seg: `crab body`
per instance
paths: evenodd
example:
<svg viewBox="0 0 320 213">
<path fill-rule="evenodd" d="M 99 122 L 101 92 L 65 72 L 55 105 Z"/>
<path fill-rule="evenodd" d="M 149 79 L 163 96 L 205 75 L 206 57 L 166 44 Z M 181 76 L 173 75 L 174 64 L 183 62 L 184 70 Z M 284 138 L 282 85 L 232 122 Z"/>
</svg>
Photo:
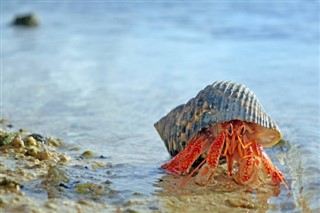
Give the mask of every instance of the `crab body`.
<svg viewBox="0 0 320 213">
<path fill-rule="evenodd" d="M 172 173 L 184 175 L 189 174 L 189 176 L 197 172 L 196 178 L 196 182 L 201 185 L 206 185 L 212 178 L 221 157 L 225 157 L 227 162 L 228 174 L 234 175 L 234 179 L 239 183 L 243 185 L 252 184 L 259 182 L 284 183 L 287 188 L 286 182 L 281 172 L 272 163 L 270 159 L 262 147 L 271 147 L 281 139 L 281 135 L 278 127 L 265 112 L 257 98 L 253 92 L 242 84 L 231 82 L 224 81 L 220 82 L 215 82 L 199 92 L 197 96 L 186 103 L 175 108 L 155 124 L 157 130 L 173 159 L 161 167 Z M 190 170 L 194 164 L 199 159 L 203 159 L 193 171 Z M 237 173 L 233 174 L 233 169 L 235 161 L 237 164 Z"/>
</svg>

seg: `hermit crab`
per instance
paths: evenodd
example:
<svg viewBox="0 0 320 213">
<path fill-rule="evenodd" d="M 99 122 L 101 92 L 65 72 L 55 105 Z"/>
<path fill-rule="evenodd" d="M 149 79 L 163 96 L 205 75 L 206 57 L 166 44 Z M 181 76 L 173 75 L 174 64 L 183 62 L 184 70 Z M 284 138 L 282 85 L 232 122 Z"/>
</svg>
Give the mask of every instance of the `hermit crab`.
<svg viewBox="0 0 320 213">
<path fill-rule="evenodd" d="M 213 177 L 220 158 L 225 158 L 227 163 L 227 171 L 228 175 L 233 175 L 235 181 L 242 185 L 249 185 L 257 183 L 269 183 L 278 184 L 283 183 L 290 194 L 290 192 L 284 177 L 280 170 L 273 164 L 263 148 L 275 145 L 281 138 L 280 130 L 276 124 L 265 112 L 254 93 L 244 85 L 238 83 L 226 81 L 220 81 L 208 86 L 199 92 L 195 98 L 193 98 L 186 103 L 175 108 L 164 117 L 154 124 L 167 149 L 173 158 L 168 162 L 162 165 L 162 168 L 172 173 L 191 176 L 196 173 L 195 182 L 200 185 L 205 185 L 209 183 Z"/>
</svg>

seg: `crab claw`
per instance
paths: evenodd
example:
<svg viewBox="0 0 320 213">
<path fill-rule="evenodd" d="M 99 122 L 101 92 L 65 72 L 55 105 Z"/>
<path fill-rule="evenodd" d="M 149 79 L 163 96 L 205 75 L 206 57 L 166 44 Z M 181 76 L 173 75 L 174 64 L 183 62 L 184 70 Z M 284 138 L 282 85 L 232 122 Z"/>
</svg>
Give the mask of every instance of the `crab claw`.
<svg viewBox="0 0 320 213">
<path fill-rule="evenodd" d="M 277 167 L 273 165 L 270 159 L 266 153 L 261 146 L 256 143 L 252 143 L 254 145 L 249 147 L 244 150 L 246 155 L 242 157 L 242 158 L 239 162 L 238 169 L 238 173 L 234 177 L 237 182 L 243 185 L 245 185 L 262 182 L 264 183 L 268 182 L 269 183 L 278 184 L 283 183 L 285 186 L 289 194 L 291 193 L 285 179 L 283 175 Z M 255 154 L 252 147 L 255 147 L 257 151 Z"/>
<path fill-rule="evenodd" d="M 238 171 L 234 176 L 235 181 L 242 185 L 247 185 L 257 183 L 259 171 L 259 166 L 261 162 L 260 162 L 259 158 L 256 157 L 252 155 L 248 155 L 239 160 L 238 167 Z M 251 147 L 248 148 L 251 149 Z"/>
<path fill-rule="evenodd" d="M 172 159 L 168 162 L 162 165 L 161 168 L 165 169 L 169 172 L 181 175 L 189 173 L 188 172 L 192 165 L 199 157 L 207 145 L 208 142 L 207 135 L 200 135 L 199 137 L 195 137 L 187 146 L 185 149 L 180 152 Z"/>
</svg>

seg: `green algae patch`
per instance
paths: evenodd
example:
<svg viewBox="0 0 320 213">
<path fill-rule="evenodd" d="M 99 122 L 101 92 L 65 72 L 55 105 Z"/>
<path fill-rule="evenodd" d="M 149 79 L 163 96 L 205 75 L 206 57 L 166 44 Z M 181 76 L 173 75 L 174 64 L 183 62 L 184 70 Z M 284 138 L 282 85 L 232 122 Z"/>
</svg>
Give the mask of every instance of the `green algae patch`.
<svg viewBox="0 0 320 213">
<path fill-rule="evenodd" d="M 9 133 L 1 131 L 0 132 L 0 147 L 3 146 L 10 144 L 16 136 L 18 134 L 14 133 Z"/>
<path fill-rule="evenodd" d="M 55 166 L 50 166 L 47 173 L 47 179 L 46 181 L 51 183 L 54 184 L 59 184 L 63 182 L 67 182 L 69 181 L 69 177 L 68 179 L 66 172 L 63 168 L 58 166 L 59 165 L 53 165 Z"/>
<path fill-rule="evenodd" d="M 11 179 L 4 177 L 4 178 L 0 180 L 0 183 L 1 191 L 4 190 L 8 192 L 8 191 L 12 192 L 16 192 L 20 191 L 20 184 L 17 182 Z"/>
<path fill-rule="evenodd" d="M 80 194 L 99 194 L 101 195 L 106 194 L 105 189 L 105 187 L 101 185 L 88 182 L 86 183 L 81 183 L 77 184 L 75 188 L 76 188 L 76 192 Z"/>
</svg>

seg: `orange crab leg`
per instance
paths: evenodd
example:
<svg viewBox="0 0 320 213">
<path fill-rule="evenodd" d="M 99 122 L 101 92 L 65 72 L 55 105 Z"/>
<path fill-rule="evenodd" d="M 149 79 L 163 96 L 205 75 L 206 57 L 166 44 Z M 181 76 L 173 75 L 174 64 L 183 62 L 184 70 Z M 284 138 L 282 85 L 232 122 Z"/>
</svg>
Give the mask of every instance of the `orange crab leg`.
<svg viewBox="0 0 320 213">
<path fill-rule="evenodd" d="M 196 182 L 200 185 L 204 185 L 208 183 L 211 179 L 213 175 L 215 169 L 219 163 L 219 158 L 221 154 L 223 147 L 224 146 L 226 137 L 224 132 L 221 132 L 215 139 L 212 143 L 209 149 L 205 164 L 201 167 L 197 176 L 196 177 Z"/>
<path fill-rule="evenodd" d="M 166 163 L 161 166 L 161 168 L 165 169 L 169 172 L 171 172 L 179 175 L 188 173 L 189 170 L 192 165 L 199 157 L 203 151 L 208 145 L 208 141 L 206 133 L 195 138 L 187 145 L 187 147 L 176 155 L 173 159 Z"/>
<path fill-rule="evenodd" d="M 203 159 L 201 163 L 186 177 L 185 177 L 181 183 L 180 188 L 183 188 L 185 184 L 186 184 L 190 177 L 192 177 L 192 176 L 195 172 L 199 170 L 199 169 L 206 161 L 206 159 Z"/>
<path fill-rule="evenodd" d="M 289 194 L 291 193 L 284 177 L 280 170 L 275 166 L 272 163 L 270 159 L 267 155 L 263 149 L 260 145 L 256 144 L 257 147 L 261 153 L 261 157 L 263 161 L 264 167 L 267 174 L 271 175 L 272 181 L 275 183 L 280 183 L 282 182 L 285 186 Z"/>
</svg>

